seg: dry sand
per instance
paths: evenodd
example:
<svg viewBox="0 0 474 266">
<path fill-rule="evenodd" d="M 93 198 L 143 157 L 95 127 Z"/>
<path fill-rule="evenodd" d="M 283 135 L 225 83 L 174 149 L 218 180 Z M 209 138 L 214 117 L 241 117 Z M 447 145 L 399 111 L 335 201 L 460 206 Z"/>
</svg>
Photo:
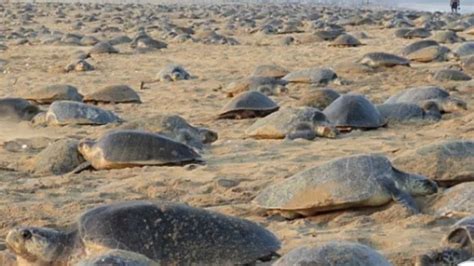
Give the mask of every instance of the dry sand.
<svg viewBox="0 0 474 266">
<path fill-rule="evenodd" d="M 454 218 L 440 218 L 428 213 L 409 217 L 396 203 L 377 208 L 329 213 L 308 218 L 289 221 L 275 216 L 269 216 L 251 204 L 252 199 L 266 186 L 291 176 L 299 171 L 337 157 L 363 153 L 382 153 L 391 158 L 404 151 L 448 139 L 474 139 L 473 110 L 445 115 L 440 123 L 424 125 L 399 125 L 366 132 L 354 131 L 334 139 L 299 140 L 295 141 L 244 139 L 244 130 L 256 120 L 213 120 L 219 109 L 229 100 L 223 90 L 230 82 L 248 76 L 257 65 L 273 63 L 293 71 L 314 66 L 334 67 L 357 59 L 367 52 L 380 51 L 399 53 L 400 49 L 412 41 L 394 37 L 393 30 L 365 26 L 346 28 L 349 33 L 364 31 L 371 38 L 362 40 L 366 45 L 358 48 L 333 48 L 322 42 L 284 46 L 279 44 L 280 35 L 269 36 L 236 32 L 234 37 L 242 43 L 236 46 L 170 42 L 168 48 L 157 52 L 142 54 L 134 54 L 127 44 L 117 46 L 121 54 L 95 56 L 89 61 L 96 67 L 95 71 L 79 73 L 56 73 L 51 67 L 68 65 L 70 55 L 84 47 L 50 45 L 10 45 L 8 50 L 0 53 L 0 58 L 9 61 L 0 77 L 0 97 L 17 96 L 32 89 L 52 84 L 62 83 L 74 85 L 85 94 L 112 84 L 127 84 L 138 90 L 140 81 L 152 79 L 160 69 L 170 62 L 182 64 L 197 79 L 168 83 L 153 83 L 138 92 L 144 104 L 103 105 L 128 121 L 161 113 L 179 114 L 193 124 L 207 127 L 219 132 L 219 140 L 202 152 L 206 165 L 194 167 L 150 167 L 105 171 L 86 171 L 77 175 L 37 177 L 23 172 L 0 170 L 0 250 L 5 248 L 2 241 L 9 229 L 19 225 L 47 226 L 63 228 L 72 223 L 79 213 L 99 204 L 128 200 L 145 199 L 178 201 L 259 222 L 277 235 L 282 242 L 281 255 L 300 245 L 318 243 L 324 240 L 351 240 L 366 244 L 380 251 L 396 265 L 409 265 L 412 257 L 430 248 L 437 247 L 448 226 L 454 222 Z M 375 103 L 380 103 L 393 94 L 405 88 L 420 85 L 435 84 L 454 89 L 459 85 L 433 82 L 429 75 L 435 70 L 458 62 L 413 64 L 411 68 L 400 67 L 370 74 L 337 73 L 343 78 L 353 82 L 349 85 L 329 85 L 340 92 L 356 92 L 364 94 Z M 1 122 L 0 127 L 0 143 L 20 138 L 35 139 L 38 150 L 54 140 L 68 136 L 76 138 L 95 137 L 108 130 L 112 126 L 98 126 L 32 128 L 25 122 L 17 124 Z M 35 153 L 8 152 L 0 147 L 0 167 L 13 167 Z M 293 106 L 307 86 L 289 86 L 289 95 L 273 97 L 281 106 Z M 470 107 L 474 106 L 474 93 L 466 88 L 464 92 L 452 91 L 452 94 L 465 100 Z M 47 18 L 38 18 L 38 22 L 51 28 L 71 32 L 67 25 L 55 23 Z M 221 186 L 223 179 L 235 181 L 234 187 Z M 175 23 L 186 25 L 188 19 L 176 19 Z M 309 33 L 291 34 L 298 39 Z M 431 197 L 425 197 L 420 203 L 428 201 Z M 474 38 L 460 33 L 469 40 Z M 127 32 L 131 37 L 136 32 Z M 152 32 L 151 36 L 160 38 Z"/>
</svg>

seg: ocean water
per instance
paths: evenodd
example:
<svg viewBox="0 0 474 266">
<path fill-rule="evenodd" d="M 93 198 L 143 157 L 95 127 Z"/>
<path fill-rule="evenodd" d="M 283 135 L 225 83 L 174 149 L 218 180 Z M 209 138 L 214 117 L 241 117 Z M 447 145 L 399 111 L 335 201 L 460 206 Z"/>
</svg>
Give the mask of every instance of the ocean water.
<svg viewBox="0 0 474 266">
<path fill-rule="evenodd" d="M 399 0 L 397 4 L 398 7 L 403 8 L 413 9 L 423 11 L 428 11 L 433 12 L 437 11 L 446 12 L 451 12 L 450 5 L 450 0 L 414 0 L 410 1 L 406 0 Z M 470 0 L 460 0 L 461 5 L 460 6 L 460 13 L 474 13 L 474 1 Z"/>
</svg>

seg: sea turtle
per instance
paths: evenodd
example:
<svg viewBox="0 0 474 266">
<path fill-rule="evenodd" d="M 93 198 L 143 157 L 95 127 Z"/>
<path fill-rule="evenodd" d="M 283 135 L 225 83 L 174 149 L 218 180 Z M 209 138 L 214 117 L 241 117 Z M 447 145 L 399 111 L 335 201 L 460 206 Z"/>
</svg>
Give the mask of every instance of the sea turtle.
<svg viewBox="0 0 474 266">
<path fill-rule="evenodd" d="M 95 69 L 91 64 L 84 59 L 78 59 L 80 60 L 75 60 L 75 61 L 69 64 L 64 68 L 64 72 L 66 72 L 66 73 L 75 71 L 76 72 L 82 72 L 91 71 Z"/>
<path fill-rule="evenodd" d="M 355 207 L 376 206 L 381 206 L 393 200 L 402 204 L 412 213 L 418 213 L 419 211 L 412 196 L 418 196 L 431 194 L 437 191 L 436 183 L 422 176 L 406 173 L 394 168 L 388 159 L 384 156 L 372 154 L 363 154 L 334 159 L 324 164 L 300 172 L 276 184 L 270 185 L 258 194 L 254 201 L 257 206 L 269 210 L 276 211 L 288 218 L 294 218 L 299 215 L 308 216 L 321 212 L 344 209 Z"/>
<path fill-rule="evenodd" d="M 89 55 L 98 54 L 112 54 L 119 53 L 119 51 L 115 48 L 108 42 L 102 41 L 104 42 L 99 42 L 92 47 L 88 52 Z"/>
<path fill-rule="evenodd" d="M 291 72 L 282 78 L 284 80 L 290 83 L 301 83 L 318 84 L 325 85 L 339 77 L 333 70 L 326 68 L 309 68 L 305 69 Z"/>
<path fill-rule="evenodd" d="M 191 76 L 182 66 L 175 64 L 168 64 L 158 73 L 157 78 L 160 81 L 172 81 L 183 80 L 187 80 L 191 78 Z"/>
<path fill-rule="evenodd" d="M 468 215 L 473 215 L 474 211 L 474 182 L 467 182 L 458 184 L 445 190 L 441 193 L 429 201 L 425 205 L 425 209 L 434 215 L 441 217 L 464 217 Z"/>
<path fill-rule="evenodd" d="M 109 44 L 114 45 L 118 45 L 126 43 L 128 43 L 132 42 L 132 39 L 125 35 L 119 35 L 109 40 Z"/>
<path fill-rule="evenodd" d="M 470 76 L 461 71 L 453 69 L 442 69 L 433 74 L 433 76 L 434 80 L 439 81 L 467 81 L 472 79 Z"/>
<path fill-rule="evenodd" d="M 357 94 L 346 94 L 339 97 L 323 110 L 323 112 L 331 123 L 339 128 L 350 130 L 355 128 L 364 129 L 375 129 L 384 126 L 386 122 L 378 110 L 365 96 Z"/>
<path fill-rule="evenodd" d="M 33 125 L 40 125 L 38 126 L 47 125 L 102 125 L 110 123 L 116 123 L 121 122 L 120 118 L 112 112 L 107 110 L 102 109 L 95 106 L 73 101 L 54 101 L 49 107 L 47 112 L 40 113 L 34 117 L 32 121 Z"/>
<path fill-rule="evenodd" d="M 418 256 L 415 260 L 415 266 L 449 265 L 461 265 L 462 262 L 471 260 L 474 255 L 474 216 L 468 216 L 458 221 L 450 227 L 448 232 L 443 240 L 442 239 L 441 247 L 435 249 Z"/>
<path fill-rule="evenodd" d="M 97 170 L 106 169 L 117 169 L 131 167 L 150 165 L 183 165 L 201 161 L 200 155 L 187 145 L 175 141 L 163 135 L 137 130 L 115 130 L 106 133 L 95 141 L 88 139 L 81 140 L 78 146 L 79 151 L 92 167 Z M 78 170 L 84 169 L 89 165 L 86 163 L 78 168 Z"/>
<path fill-rule="evenodd" d="M 280 66 L 273 64 L 268 64 L 264 65 L 258 65 L 252 73 L 251 76 L 256 77 L 266 77 L 277 78 L 281 78 L 288 74 L 289 72 L 288 70 Z"/>
<path fill-rule="evenodd" d="M 463 182 L 474 181 L 474 141 L 466 140 L 449 140 L 424 146 L 418 149 L 405 152 L 398 156 L 393 162 L 395 166 L 403 170 L 423 175 L 435 180 L 439 185 L 451 185 Z"/>
<path fill-rule="evenodd" d="M 89 102 L 97 104 L 98 103 L 141 103 L 141 99 L 137 92 L 133 90 L 133 89 L 126 85 L 112 85 L 106 87 L 91 94 L 85 95 L 82 102 Z"/>
<path fill-rule="evenodd" d="M 152 38 L 143 31 L 138 33 L 136 37 L 131 41 L 130 46 L 132 49 L 136 49 L 140 52 L 144 52 L 153 50 L 157 50 L 167 48 L 168 45 L 162 41 L 156 40 Z"/>
<path fill-rule="evenodd" d="M 464 57 L 474 55 L 474 42 L 466 42 L 457 48 L 456 52 L 460 57 Z"/>
<path fill-rule="evenodd" d="M 313 89 L 304 94 L 301 98 L 298 103 L 298 105 L 316 108 L 322 110 L 328 106 L 335 100 L 340 96 L 340 94 L 334 90 L 329 88 L 323 88 L 319 89 Z"/>
<path fill-rule="evenodd" d="M 361 46 L 362 44 L 358 39 L 353 36 L 349 34 L 345 34 L 345 33 L 340 35 L 328 46 L 339 47 L 354 47 Z"/>
<path fill-rule="evenodd" d="M 55 84 L 51 85 L 29 91 L 24 97 L 26 99 L 41 104 L 49 104 L 56 101 L 64 100 L 82 102 L 83 97 L 78 91 L 76 87 L 70 85 L 62 84 Z"/>
<path fill-rule="evenodd" d="M 449 44 L 461 42 L 463 42 L 466 40 L 462 37 L 459 37 L 456 32 L 448 30 L 443 30 L 445 31 L 437 31 L 432 38 L 434 40 L 440 43 Z"/>
<path fill-rule="evenodd" d="M 416 38 L 426 38 L 431 36 L 431 31 L 425 28 L 413 28 L 415 29 L 411 29 L 403 35 L 403 38 L 409 39 Z"/>
<path fill-rule="evenodd" d="M 0 120 L 9 120 L 14 121 L 25 120 L 29 121 L 41 111 L 37 106 L 22 98 L 0 98 Z"/>
<path fill-rule="evenodd" d="M 313 35 L 314 35 L 322 41 L 332 41 L 336 39 L 339 35 L 343 34 L 343 31 L 337 29 L 335 30 L 319 30 L 314 32 Z"/>
<path fill-rule="evenodd" d="M 391 266 L 392 264 L 377 251 L 367 246 L 358 243 L 342 241 L 330 241 L 332 242 L 322 243 L 313 247 L 307 246 L 299 247 L 292 250 L 286 254 L 273 264 L 273 266 L 313 265 L 324 266 L 334 266 L 338 265 L 347 266 Z"/>
<path fill-rule="evenodd" d="M 89 258 L 85 258 L 77 263 L 76 266 L 159 266 L 158 263 L 139 253 L 133 252 L 117 249 L 112 249 L 105 252 Z"/>
<path fill-rule="evenodd" d="M 459 59 L 459 57 L 448 48 L 443 46 L 437 46 L 433 45 L 435 46 L 429 46 L 418 50 L 413 52 L 408 55 L 407 56 L 408 59 L 412 61 L 424 63 L 433 62 L 433 61 L 440 62 Z"/>
<path fill-rule="evenodd" d="M 218 139 L 218 134 L 210 129 L 192 126 L 183 118 L 177 115 L 160 114 L 154 116 L 140 119 L 126 123 L 119 128 L 124 129 L 129 129 L 140 130 L 162 134 L 174 140 L 196 148 L 202 148 L 204 144 L 210 144 Z"/>
<path fill-rule="evenodd" d="M 395 31 L 394 33 L 395 37 L 401 38 L 404 38 L 405 34 L 409 32 L 412 29 L 406 28 L 401 28 L 396 30 Z"/>
<path fill-rule="evenodd" d="M 441 113 L 436 104 L 432 102 L 426 102 L 423 107 L 423 108 L 416 104 L 406 103 L 380 104 L 376 106 L 382 117 L 385 120 L 390 124 L 395 123 L 419 122 L 423 121 L 430 122 L 439 121 L 441 118 Z"/>
<path fill-rule="evenodd" d="M 38 175 L 61 175 L 71 171 L 84 162 L 84 159 L 78 151 L 78 141 L 73 139 L 61 139 L 52 143 L 32 158 L 25 161 L 24 163 L 27 169 Z"/>
<path fill-rule="evenodd" d="M 435 102 L 438 106 L 439 110 L 443 112 L 450 112 L 462 110 L 466 110 L 467 106 L 466 102 L 451 96 L 444 88 L 436 86 L 422 86 L 420 87 L 408 88 L 388 98 L 383 104 L 400 103 L 412 103 L 422 105 L 428 101 Z"/>
<path fill-rule="evenodd" d="M 255 91 L 247 91 L 249 92 L 244 92 L 236 96 L 222 108 L 218 115 L 217 119 L 241 119 L 259 117 L 263 117 L 278 110 L 279 108 L 278 104 L 271 99 L 265 95 L 259 92 Z"/>
<path fill-rule="evenodd" d="M 439 46 L 439 43 L 433 40 L 423 40 L 415 42 L 414 42 L 402 49 L 402 53 L 400 53 L 404 56 L 407 56 L 412 53 L 418 51 L 418 50 L 433 46 Z"/>
<path fill-rule="evenodd" d="M 80 45 L 87 46 L 92 46 L 100 42 L 100 40 L 93 36 L 83 36 L 80 40 Z"/>
<path fill-rule="evenodd" d="M 336 133 L 335 129 L 331 128 L 330 124 L 323 113 L 314 108 L 306 107 L 302 108 L 283 108 L 263 118 L 258 120 L 246 130 L 245 134 L 249 137 L 260 139 L 279 139 L 288 138 L 292 139 L 297 138 L 302 138 L 310 140 L 314 139 L 316 136 L 333 138 L 336 137 Z"/>
<path fill-rule="evenodd" d="M 228 97 L 233 97 L 243 92 L 250 91 L 257 91 L 262 93 L 268 96 L 279 95 L 287 91 L 286 86 L 288 82 L 287 81 L 272 77 L 262 77 L 258 76 L 254 77 L 252 77 L 241 79 L 237 81 L 230 83 L 225 90 Z"/>
<path fill-rule="evenodd" d="M 364 55 L 358 62 L 365 65 L 376 68 L 379 67 L 393 67 L 398 65 L 403 66 L 410 66 L 409 60 L 405 58 L 396 55 L 383 52 L 372 52 Z"/>
<path fill-rule="evenodd" d="M 10 230 L 6 238 L 6 243 L 10 251 L 16 255 L 18 261 L 24 265 L 49 265 L 55 263 L 67 265 L 74 265 L 75 261 L 89 257 L 100 255 L 112 249 L 119 249 L 144 255 L 160 265 L 225 265 L 246 264 L 268 259 L 280 248 L 280 242 L 272 233 L 259 225 L 250 221 L 176 203 L 144 201 L 129 201 L 99 206 L 85 212 L 78 218 L 74 230 L 66 232 L 48 228 L 30 227 L 20 227 Z"/>
</svg>

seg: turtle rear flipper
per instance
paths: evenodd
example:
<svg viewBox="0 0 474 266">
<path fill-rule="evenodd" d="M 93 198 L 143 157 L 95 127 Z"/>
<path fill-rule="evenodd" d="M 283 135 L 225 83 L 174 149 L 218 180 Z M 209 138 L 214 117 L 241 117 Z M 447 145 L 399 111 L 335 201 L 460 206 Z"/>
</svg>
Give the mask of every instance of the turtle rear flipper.
<svg viewBox="0 0 474 266">
<path fill-rule="evenodd" d="M 402 205 L 412 214 L 420 214 L 420 211 L 411 195 L 408 193 L 397 188 L 393 180 L 392 180 L 388 178 L 384 178 L 383 183 L 384 187 L 391 196 L 394 201 Z"/>
</svg>

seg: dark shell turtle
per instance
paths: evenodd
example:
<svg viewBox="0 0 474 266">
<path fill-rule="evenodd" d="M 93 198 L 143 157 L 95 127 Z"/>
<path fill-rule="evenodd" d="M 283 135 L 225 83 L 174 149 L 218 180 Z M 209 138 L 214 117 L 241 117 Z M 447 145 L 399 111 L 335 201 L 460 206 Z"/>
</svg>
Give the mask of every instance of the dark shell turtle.
<svg viewBox="0 0 474 266">
<path fill-rule="evenodd" d="M 241 119 L 257 117 L 263 117 L 278 110 L 279 108 L 278 104 L 271 99 L 265 95 L 259 92 L 255 91 L 247 91 L 249 92 L 244 92 L 236 96 L 222 108 L 218 115 L 218 119 Z"/>
<path fill-rule="evenodd" d="M 33 124 L 38 125 L 48 124 L 51 125 L 102 125 L 110 123 L 116 123 L 121 122 L 121 119 L 111 111 L 105 110 L 92 105 L 88 105 L 83 103 L 70 101 L 54 101 L 49 107 L 48 111 L 45 113 L 41 113 L 34 117 Z"/>
<path fill-rule="evenodd" d="M 104 88 L 91 94 L 85 95 L 83 100 L 84 102 L 101 103 L 141 103 L 140 97 L 136 91 L 126 85 L 112 85 Z"/>
<path fill-rule="evenodd" d="M 260 139 L 282 139 L 287 137 L 293 140 L 296 136 L 300 136 L 297 138 L 314 139 L 316 136 L 336 138 L 336 132 L 331 129 L 329 122 L 323 113 L 316 109 L 308 107 L 304 108 L 287 108 L 281 109 L 263 118 L 258 120 L 245 131 L 246 135 L 253 138 Z M 301 126 L 302 124 L 307 125 L 307 127 Z"/>
<path fill-rule="evenodd" d="M 422 49 L 432 46 L 439 46 L 439 43 L 433 40 L 423 40 L 419 41 L 412 43 L 404 48 L 402 51 L 402 55 L 405 56 L 406 56 L 419 50 Z"/>
<path fill-rule="evenodd" d="M 74 62 L 67 65 L 64 69 L 65 72 L 74 72 L 72 71 L 78 72 L 82 72 L 91 71 L 95 69 L 91 64 L 84 59 L 80 59 L 75 61 Z"/>
<path fill-rule="evenodd" d="M 55 101 L 65 100 L 69 101 L 73 101 L 82 102 L 83 97 L 78 91 L 76 87 L 70 85 L 60 84 L 56 84 L 54 85 L 50 85 L 45 87 L 30 91 L 25 95 L 25 99 L 30 100 L 36 102 L 40 104 L 49 104 Z"/>
<path fill-rule="evenodd" d="M 158 73 L 157 78 L 157 80 L 162 81 L 172 81 L 183 80 L 187 80 L 191 78 L 191 76 L 182 66 L 175 64 L 170 64 L 166 66 Z"/>
<path fill-rule="evenodd" d="M 245 78 L 232 83 L 228 85 L 229 86 L 225 89 L 228 97 L 233 97 L 243 92 L 250 91 L 257 91 L 264 94 L 268 96 L 279 95 L 287 91 L 286 86 L 288 82 L 277 78 L 269 77 L 248 77 L 250 78 Z"/>
<path fill-rule="evenodd" d="M 332 124 L 341 128 L 348 128 L 373 129 L 384 126 L 386 122 L 377 109 L 365 96 L 356 94 L 346 94 L 339 97 L 323 110 L 323 112 Z"/>
<path fill-rule="evenodd" d="M 89 55 L 98 54 L 112 54 L 119 53 L 119 51 L 115 48 L 108 42 L 99 42 L 93 46 L 89 51 L 88 53 Z"/>
<path fill-rule="evenodd" d="M 79 151 L 88 162 L 97 170 L 106 169 L 115 169 L 139 166 L 152 165 L 182 165 L 200 161 L 200 155 L 187 145 L 175 141 L 163 135 L 136 130 L 115 130 L 107 133 L 95 141 L 87 139 L 81 141 L 78 147 Z"/>
<path fill-rule="evenodd" d="M 434 86 L 423 86 L 421 87 L 409 88 L 398 93 L 388 98 L 383 104 L 400 103 L 412 103 L 416 104 L 421 105 L 429 101 L 433 102 L 437 104 L 439 109 L 443 112 L 451 112 L 461 110 L 466 110 L 467 106 L 465 102 L 459 99 L 450 96 L 449 92 L 440 87 Z"/>
<path fill-rule="evenodd" d="M 261 65 L 257 66 L 251 75 L 251 76 L 256 77 L 266 77 L 277 78 L 281 78 L 288 74 L 289 72 L 288 70 L 280 66 L 273 64 L 269 65 Z"/>
<path fill-rule="evenodd" d="M 338 158 L 321 165 L 300 172 L 276 184 L 270 185 L 258 194 L 254 201 L 259 207 L 269 210 L 275 210 L 289 218 L 293 218 L 298 215 L 309 216 L 321 212 L 344 209 L 355 207 L 374 206 L 380 206 L 393 200 L 402 204 L 411 212 L 418 213 L 418 209 L 412 196 L 433 194 L 438 190 L 434 182 L 422 176 L 402 172 L 395 168 L 386 157 L 372 154 Z"/>
<path fill-rule="evenodd" d="M 431 31 L 425 28 L 414 28 L 416 29 L 411 29 L 403 35 L 403 38 L 409 39 L 416 38 L 426 38 L 431 36 Z"/>
<path fill-rule="evenodd" d="M 24 99 L 20 98 L 0 98 L 0 120 L 9 120 L 14 121 L 25 120 L 29 121 L 40 112 L 40 109 L 35 105 Z"/>
<path fill-rule="evenodd" d="M 139 119 L 125 124 L 120 128 L 125 129 L 129 129 L 140 130 L 162 134 L 174 140 L 196 148 L 202 148 L 204 144 L 210 144 L 218 139 L 218 134 L 210 129 L 192 126 L 183 118 L 177 115 L 160 114 L 152 117 Z"/>
<path fill-rule="evenodd" d="M 420 148 L 416 150 L 406 152 L 400 155 L 393 161 L 394 165 L 403 170 L 423 175 L 428 177 L 434 180 L 440 184 L 451 185 L 463 182 L 474 181 L 474 141 L 464 140 L 452 140 L 439 143 L 431 144 Z"/>
<path fill-rule="evenodd" d="M 282 257 L 272 265 L 275 266 L 309 265 L 327 266 L 339 265 L 370 266 L 388 266 L 393 265 L 377 251 L 367 246 L 361 244 L 342 241 L 334 241 L 331 242 L 320 244 L 314 247 L 301 247 L 294 249 Z"/>
<path fill-rule="evenodd" d="M 329 46 L 340 47 L 354 47 L 361 46 L 362 44 L 358 39 L 353 36 L 349 34 L 341 34 L 330 44 L 329 45 Z"/>
<path fill-rule="evenodd" d="M 75 257 L 94 256 L 100 255 L 113 249 L 118 249 L 141 254 L 154 261 L 159 265 L 224 265 L 247 264 L 270 257 L 280 248 L 280 244 L 276 237 L 269 231 L 253 222 L 181 204 L 161 202 L 139 201 L 131 201 L 104 205 L 88 210 L 77 219 L 77 229 L 70 232 L 64 232 L 53 229 L 33 227 L 20 227 L 11 230 L 5 239 L 9 250 L 24 261 L 36 265 L 44 265 L 52 263 L 62 263 L 74 266 Z"/>
<path fill-rule="evenodd" d="M 417 62 L 426 63 L 435 61 L 437 62 L 441 62 L 445 61 L 458 59 L 458 56 L 449 50 L 449 48 L 442 46 L 428 46 L 430 47 L 423 48 L 409 54 L 407 57 L 409 60 Z"/>
<path fill-rule="evenodd" d="M 464 57 L 474 55 L 474 42 L 469 42 L 462 44 L 456 51 L 456 55 L 457 53 L 460 57 Z"/>
<path fill-rule="evenodd" d="M 381 115 L 389 124 L 394 123 L 421 122 L 422 121 L 432 122 L 437 121 L 441 119 L 441 113 L 436 104 L 431 102 L 427 102 L 423 107 L 423 108 L 416 104 L 406 103 L 382 104 L 376 106 Z"/>
<path fill-rule="evenodd" d="M 320 84 L 324 85 L 334 80 L 338 77 L 336 73 L 332 70 L 327 68 L 308 68 L 310 69 L 305 69 L 297 71 L 291 72 L 282 78 L 284 80 L 290 83 L 301 83 Z"/>
<path fill-rule="evenodd" d="M 319 30 L 315 32 L 314 31 L 314 35 L 322 41 L 332 41 L 336 39 L 337 37 L 343 33 L 343 31 L 339 30 Z"/>
<path fill-rule="evenodd" d="M 372 67 L 392 67 L 400 65 L 401 66 L 410 66 L 409 60 L 405 58 L 392 54 L 381 52 L 371 52 L 373 53 L 368 53 L 363 56 L 359 61 L 359 63 Z"/>
<path fill-rule="evenodd" d="M 152 38 L 144 32 L 140 32 L 130 43 L 130 47 L 134 49 L 138 49 L 139 51 L 144 52 L 142 51 L 156 50 L 167 48 L 168 45 L 162 41 L 156 40 Z"/>
<path fill-rule="evenodd" d="M 452 69 L 443 69 L 434 73 L 433 78 L 438 81 L 467 81 L 472 79 L 470 76 L 463 72 L 458 70 Z"/>
<path fill-rule="evenodd" d="M 314 89 L 309 91 L 302 96 L 298 103 L 300 106 L 304 106 L 316 108 L 322 110 L 324 109 L 340 96 L 340 94 L 334 90 L 329 88 L 323 88 L 319 89 Z"/>
</svg>

